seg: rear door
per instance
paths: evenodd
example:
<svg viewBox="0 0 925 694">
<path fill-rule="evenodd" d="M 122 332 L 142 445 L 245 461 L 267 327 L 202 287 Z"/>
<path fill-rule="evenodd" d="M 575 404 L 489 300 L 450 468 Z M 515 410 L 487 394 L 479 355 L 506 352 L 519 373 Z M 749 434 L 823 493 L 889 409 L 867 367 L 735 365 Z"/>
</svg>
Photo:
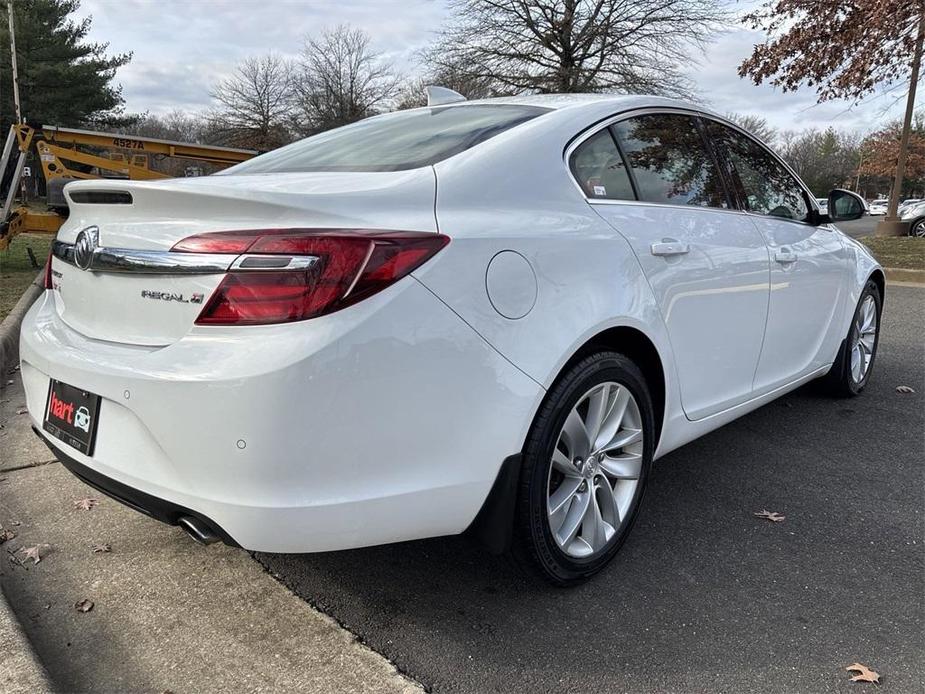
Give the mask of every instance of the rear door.
<svg viewBox="0 0 925 694">
<path fill-rule="evenodd" d="M 653 112 L 624 118 L 581 143 L 571 156 L 572 168 L 592 207 L 631 243 L 659 304 L 668 329 L 676 360 L 683 407 L 689 419 L 699 419 L 749 399 L 767 318 L 769 261 L 765 241 L 747 216 L 734 210 L 714 155 L 704 140 L 698 118 L 690 114 Z"/>
<path fill-rule="evenodd" d="M 751 221 L 767 243 L 771 260 L 768 326 L 754 384 L 757 393 L 772 390 L 833 361 L 843 335 L 841 316 L 845 300 L 847 252 L 834 226 L 814 224 L 810 196 L 798 180 L 773 153 L 749 136 L 724 124 L 710 120 L 705 122 L 708 133 L 730 162 L 740 205 L 749 212 Z"/>
</svg>

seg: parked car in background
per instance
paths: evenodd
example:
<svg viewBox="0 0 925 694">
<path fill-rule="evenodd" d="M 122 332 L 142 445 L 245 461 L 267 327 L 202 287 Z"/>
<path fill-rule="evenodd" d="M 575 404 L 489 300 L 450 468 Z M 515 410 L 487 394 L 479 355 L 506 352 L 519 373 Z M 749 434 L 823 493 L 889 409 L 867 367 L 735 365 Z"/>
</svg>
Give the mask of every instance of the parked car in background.
<svg viewBox="0 0 925 694">
<path fill-rule="evenodd" d="M 905 205 L 900 211 L 899 216 L 901 220 L 909 222 L 909 235 L 925 239 L 925 201 L 921 201 Z"/>
<path fill-rule="evenodd" d="M 876 215 L 886 215 L 889 201 L 883 198 L 882 198 L 871 201 L 868 207 L 869 214 L 873 216 Z"/>
<path fill-rule="evenodd" d="M 906 199 L 899 203 L 897 212 L 900 216 L 905 209 L 922 201 L 921 199 Z"/>
<path fill-rule="evenodd" d="M 216 175 L 160 181 L 77 181 L 64 188 L 71 209 L 47 265 L 44 294 L 24 317 L 20 354 L 28 411 L 37 432 L 65 466 L 86 482 L 159 520 L 183 526 L 194 539 L 272 552 L 324 552 L 470 531 L 557 585 L 578 584 L 613 559 L 634 523 L 653 460 L 817 378 L 838 396 L 857 396 L 870 380 L 878 343 L 885 274 L 868 251 L 831 224 L 863 215 L 863 199 L 835 189 L 821 215 L 808 189 L 777 155 L 737 125 L 694 104 L 645 96 L 545 95 L 436 105 L 377 116 L 274 150 Z M 788 431 L 767 431 L 768 445 Z"/>
</svg>

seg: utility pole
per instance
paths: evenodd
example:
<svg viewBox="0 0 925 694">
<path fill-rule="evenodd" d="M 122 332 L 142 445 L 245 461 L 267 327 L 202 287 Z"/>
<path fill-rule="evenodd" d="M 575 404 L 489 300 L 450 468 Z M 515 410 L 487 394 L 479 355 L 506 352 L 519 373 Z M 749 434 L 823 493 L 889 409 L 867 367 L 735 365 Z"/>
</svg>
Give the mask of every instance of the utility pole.
<svg viewBox="0 0 925 694">
<path fill-rule="evenodd" d="M 13 0 L 8 0 L 7 6 L 8 8 L 8 14 L 10 41 L 12 74 L 13 80 L 13 91 L 16 121 L 19 125 L 23 122 L 22 120 L 19 90 L 17 62 L 15 38 L 13 6 Z"/>
<path fill-rule="evenodd" d="M 879 236 L 898 236 L 907 234 L 905 223 L 900 222 L 897 216 L 898 205 L 901 194 L 911 130 L 917 84 L 925 40 L 925 11 L 920 16 L 910 79 L 910 83 L 901 138 L 896 171 L 888 205 L 887 215 L 878 225 L 875 234 Z"/>
</svg>

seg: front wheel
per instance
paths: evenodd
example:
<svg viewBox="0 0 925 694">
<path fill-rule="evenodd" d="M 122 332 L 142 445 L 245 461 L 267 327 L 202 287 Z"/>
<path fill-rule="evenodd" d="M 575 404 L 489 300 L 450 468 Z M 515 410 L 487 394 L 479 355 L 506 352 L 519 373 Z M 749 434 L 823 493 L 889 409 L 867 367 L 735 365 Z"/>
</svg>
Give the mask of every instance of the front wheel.
<svg viewBox="0 0 925 694">
<path fill-rule="evenodd" d="M 633 524 L 647 481 L 654 448 L 654 418 L 651 398 L 643 374 L 631 360 L 616 352 L 600 352 L 585 358 L 569 369 L 551 390 L 528 435 L 519 487 L 514 547 L 515 556 L 549 582 L 562 586 L 580 583 L 601 570 L 616 554 Z"/>
<path fill-rule="evenodd" d="M 880 320 L 882 309 L 882 299 L 878 285 L 869 279 L 861 295 L 846 338 L 836 360 L 826 378 L 828 387 L 835 396 L 850 397 L 860 394 L 869 381 L 873 367 L 879 342 Z"/>
<path fill-rule="evenodd" d="M 925 238 L 925 218 L 922 218 L 915 221 L 912 225 L 910 229 L 910 235 L 914 237 Z"/>
</svg>

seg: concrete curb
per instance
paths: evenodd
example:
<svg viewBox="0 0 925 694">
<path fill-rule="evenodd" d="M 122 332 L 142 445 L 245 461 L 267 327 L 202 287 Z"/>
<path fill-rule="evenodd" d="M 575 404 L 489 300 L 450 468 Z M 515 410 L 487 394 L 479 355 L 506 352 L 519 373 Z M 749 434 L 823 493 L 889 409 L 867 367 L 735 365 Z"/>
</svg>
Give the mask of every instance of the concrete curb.
<svg viewBox="0 0 925 694">
<path fill-rule="evenodd" d="M 0 376 L 5 377 L 6 371 L 18 357 L 19 329 L 24 315 L 44 290 L 43 272 L 39 274 L 29 287 L 0 325 Z"/>
<path fill-rule="evenodd" d="M 29 641 L 8 602 L 6 595 L 0 591 L 0 680 L 4 694 L 30 694 L 36 692 L 54 692 L 51 681 L 44 669 L 37 659 Z"/>
<path fill-rule="evenodd" d="M 925 283 L 925 270 L 896 268 L 884 268 L 887 280 L 893 282 Z"/>
</svg>

